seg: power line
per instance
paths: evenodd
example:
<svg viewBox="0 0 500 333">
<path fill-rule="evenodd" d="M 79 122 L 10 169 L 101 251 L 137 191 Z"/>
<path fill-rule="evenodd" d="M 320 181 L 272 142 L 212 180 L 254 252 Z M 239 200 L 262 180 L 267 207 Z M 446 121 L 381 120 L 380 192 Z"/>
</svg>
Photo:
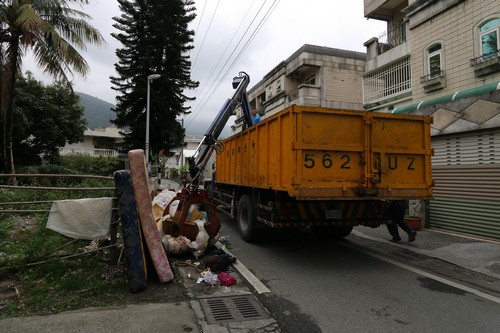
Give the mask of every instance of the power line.
<svg viewBox="0 0 500 333">
<path fill-rule="evenodd" d="M 207 36 L 211 26 L 214 18 L 217 12 L 218 7 L 220 3 L 220 0 L 218 0 L 216 7 L 212 16 L 208 27 L 206 31 L 199 49 L 192 66 L 192 70 L 195 67 L 198 57 L 200 54 L 202 50 L 206 37 Z"/>
<path fill-rule="evenodd" d="M 238 27 L 235 31 L 231 39 L 226 46 L 226 47 L 222 55 L 219 59 L 217 63 L 214 67 L 207 80 L 207 82 L 211 82 L 213 75 L 214 74 L 225 55 L 230 46 L 237 34 L 244 22 L 255 2 L 255 0 L 251 2 L 251 4 L 249 8 L 248 8 L 244 17 L 240 22 L 239 26 Z M 200 94 L 201 96 L 202 94 L 204 99 L 207 93 L 207 85 L 205 85 L 205 87 Z M 234 52 L 234 49 L 233 52 L 229 57 L 231 57 Z M 243 35 L 243 37 L 246 33 L 246 31 Z M 241 43 L 241 38 L 240 41 Z M 239 46 L 239 41 L 238 44 Z"/>
<path fill-rule="evenodd" d="M 236 61 L 240 58 L 244 50 L 240 51 L 236 58 L 233 61 L 231 66 L 226 71 L 223 77 L 221 79 L 220 77 L 224 71 L 224 68 L 226 68 L 231 58 L 237 50 L 244 38 L 253 24 L 264 7 L 267 0 L 261 5 L 258 11 L 254 16 L 252 20 L 248 26 L 245 32 L 242 36 L 223 66 L 220 70 L 217 76 L 211 84 L 208 90 L 205 94 L 200 100 L 197 107 L 193 110 L 193 118 L 189 120 L 192 122 L 199 113 L 199 110 L 204 107 L 207 102 L 209 97 L 208 95 L 213 93 L 220 85 L 234 65 Z M 250 40 L 255 34 L 257 29 L 262 25 L 262 21 L 268 16 L 270 10 L 274 4 L 274 2 L 263 17 L 260 21 L 257 26 L 254 30 L 249 38 Z M 219 80 L 216 86 L 214 87 L 218 78 Z M 245 45 L 249 46 L 248 45 L 248 39 Z"/>
<path fill-rule="evenodd" d="M 196 36 L 201 23 L 203 18 L 206 7 L 206 5 L 208 1 L 205 1 L 204 4 L 202 11 L 202 12 L 199 19 L 198 24 L 195 30 L 195 36 Z"/>
<path fill-rule="evenodd" d="M 244 52 L 248 47 L 253 40 L 264 24 L 268 19 L 277 6 L 281 0 L 274 0 L 273 4 L 269 8 L 264 16 L 260 21 L 236 57 L 220 79 L 217 84 L 215 88 L 212 89 L 213 85 L 215 84 L 215 80 L 220 76 L 224 68 L 227 64 L 230 58 L 236 50 L 236 48 L 240 43 L 236 46 L 231 55 L 226 62 L 214 81 L 211 85 L 209 90 L 211 89 L 211 94 L 218 88 L 225 79 L 229 73 L 233 68 Z M 196 108 L 193 112 L 193 117 L 189 120 L 188 124 L 190 124 L 196 117 L 199 113 L 199 110 L 208 102 L 208 98 L 204 98 L 208 93 L 201 99 L 201 105 Z M 258 12 L 249 26 L 250 27 L 253 22 L 258 14 Z M 248 30 L 247 30 L 240 41 L 241 41 Z"/>
<path fill-rule="evenodd" d="M 227 64 L 235 52 L 245 36 L 255 20 L 261 11 L 267 1 L 268 0 L 265 0 L 257 12 L 254 16 L 252 20 L 248 25 L 247 29 L 245 31 L 237 44 L 233 49 L 233 50 L 222 67 L 214 80 L 213 80 L 208 89 L 204 89 L 205 93 L 200 100 L 201 101 L 197 104 L 199 105 L 206 99 L 210 91 L 212 92 L 216 89 L 212 89 L 212 88 L 216 81 L 219 77 L 224 68 Z M 199 110 L 199 106 L 198 106 L 193 110 L 194 115 L 196 115 L 198 110 Z"/>
</svg>

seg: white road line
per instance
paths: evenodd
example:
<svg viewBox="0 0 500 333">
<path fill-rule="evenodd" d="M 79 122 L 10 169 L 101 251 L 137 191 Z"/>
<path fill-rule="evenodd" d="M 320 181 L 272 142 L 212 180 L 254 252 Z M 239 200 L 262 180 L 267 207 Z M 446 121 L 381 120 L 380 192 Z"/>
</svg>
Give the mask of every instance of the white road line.
<svg viewBox="0 0 500 333">
<path fill-rule="evenodd" d="M 238 270 L 238 271 L 254 288 L 258 294 L 269 293 L 272 291 L 266 287 L 256 276 L 252 273 L 238 260 L 236 262 L 232 264 L 234 268 Z M 221 248 L 222 244 L 218 241 L 215 245 L 216 247 Z M 228 253 L 232 255 L 230 252 Z"/>
<path fill-rule="evenodd" d="M 426 277 L 453 287 L 470 293 L 494 302 L 500 304 L 500 298 L 494 296 L 480 291 L 451 281 L 413 267 L 409 266 L 388 258 L 348 245 L 344 245 L 349 247 L 365 254 L 394 265 L 420 275 Z"/>
<path fill-rule="evenodd" d="M 241 275 L 252 285 L 259 294 L 266 293 L 270 293 L 271 291 L 253 274 L 240 262 L 238 261 L 235 263 L 233 263 L 233 267 L 238 270 Z"/>
</svg>

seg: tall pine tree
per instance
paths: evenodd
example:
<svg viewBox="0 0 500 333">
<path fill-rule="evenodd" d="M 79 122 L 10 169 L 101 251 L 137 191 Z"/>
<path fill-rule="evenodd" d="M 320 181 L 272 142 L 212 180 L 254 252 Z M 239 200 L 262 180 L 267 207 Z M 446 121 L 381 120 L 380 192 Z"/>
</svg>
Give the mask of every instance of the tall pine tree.
<svg viewBox="0 0 500 333">
<path fill-rule="evenodd" d="M 114 18 L 115 22 L 114 27 L 122 32 L 111 34 L 124 46 L 116 51 L 119 61 L 114 67 L 118 75 L 110 78 L 114 89 L 120 93 L 117 99 L 115 124 L 121 128 L 128 128 L 125 138 L 125 149 L 145 148 L 146 113 L 148 74 L 161 74 L 160 78 L 150 82 L 150 152 L 156 154 L 162 149 L 168 150 L 182 146 L 184 141 L 184 130 L 176 118 L 189 110 L 184 103 L 195 98 L 186 96 L 184 92 L 197 87 L 199 83 L 190 79 L 190 63 L 188 52 L 192 47 L 194 32 L 188 29 L 188 25 L 194 18 L 194 0 L 118 0 L 122 14 Z"/>
</svg>

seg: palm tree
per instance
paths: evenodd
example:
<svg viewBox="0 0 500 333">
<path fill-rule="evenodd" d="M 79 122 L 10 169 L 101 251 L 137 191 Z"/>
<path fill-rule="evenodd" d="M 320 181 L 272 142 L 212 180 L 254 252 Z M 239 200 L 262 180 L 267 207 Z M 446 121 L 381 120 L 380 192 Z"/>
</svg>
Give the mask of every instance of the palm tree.
<svg viewBox="0 0 500 333">
<path fill-rule="evenodd" d="M 23 57 L 26 51 L 31 50 L 39 66 L 48 74 L 71 87 L 71 82 L 67 75 L 75 73 L 85 76 L 89 72 L 88 64 L 75 48 L 86 50 L 86 42 L 98 45 L 102 44 L 104 40 L 99 31 L 86 22 L 91 17 L 74 7 L 88 4 L 88 0 L 0 0 L 0 102 L 1 120 L 3 127 L 3 152 L 5 173 L 15 174 L 12 144 L 12 134 L 13 102 L 15 90 L 16 74 L 20 71 Z M 13 176 L 9 182 L 15 184 L 16 180 Z"/>
</svg>

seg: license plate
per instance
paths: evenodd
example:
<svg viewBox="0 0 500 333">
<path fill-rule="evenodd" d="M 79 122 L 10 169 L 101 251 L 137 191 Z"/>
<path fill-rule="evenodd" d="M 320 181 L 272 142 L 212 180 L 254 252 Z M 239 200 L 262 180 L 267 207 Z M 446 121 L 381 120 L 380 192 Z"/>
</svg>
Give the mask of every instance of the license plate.
<svg viewBox="0 0 500 333">
<path fill-rule="evenodd" d="M 328 219 L 341 219 L 342 217 L 341 210 L 326 210 L 325 213 L 325 218 Z"/>
</svg>

